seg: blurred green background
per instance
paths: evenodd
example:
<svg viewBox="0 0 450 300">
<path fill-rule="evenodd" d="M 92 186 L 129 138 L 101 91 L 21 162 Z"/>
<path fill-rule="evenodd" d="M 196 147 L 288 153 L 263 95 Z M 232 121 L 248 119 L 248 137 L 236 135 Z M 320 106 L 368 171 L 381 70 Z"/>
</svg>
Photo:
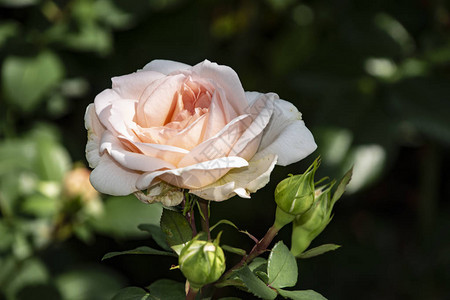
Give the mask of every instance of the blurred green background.
<svg viewBox="0 0 450 300">
<path fill-rule="evenodd" d="M 319 153 L 323 161 L 319 175 L 339 178 L 354 163 L 354 176 L 348 192 L 336 207 L 334 220 L 313 244 L 336 243 L 344 246 L 337 251 L 299 262 L 299 288 L 316 290 L 330 299 L 450 299 L 450 3 L 443 0 L 310 1 L 276 0 L 214 1 L 152 0 L 0 0 L 0 55 L 1 77 L 0 112 L 0 299 L 110 299 L 120 288 L 128 285 L 145 286 L 162 277 L 182 281 L 180 272 L 168 268 L 177 261 L 167 257 L 123 256 L 101 262 L 103 253 L 156 244 L 136 227 L 141 223 L 157 224 L 161 206 L 147 206 L 132 197 L 99 196 L 89 187 L 84 152 L 86 137 L 83 120 L 85 108 L 100 91 L 110 87 L 110 77 L 131 73 L 157 57 L 195 64 L 205 59 L 231 66 L 239 75 L 246 91 L 275 92 L 299 107 L 320 148 L 304 161 L 285 168 L 276 167 L 271 183 L 249 200 L 236 198 L 212 205 L 213 222 L 225 217 L 260 238 L 271 224 L 275 209 L 272 196 L 276 184 L 290 173 L 301 173 Z M 228 244 L 250 249 L 253 242 L 231 230 L 224 233 L 223 240 Z M 289 241 L 290 227 L 280 231 L 279 237 Z M 225 290 L 224 295 L 250 296 L 231 290 Z M 228 266 L 240 257 L 230 256 Z"/>
</svg>

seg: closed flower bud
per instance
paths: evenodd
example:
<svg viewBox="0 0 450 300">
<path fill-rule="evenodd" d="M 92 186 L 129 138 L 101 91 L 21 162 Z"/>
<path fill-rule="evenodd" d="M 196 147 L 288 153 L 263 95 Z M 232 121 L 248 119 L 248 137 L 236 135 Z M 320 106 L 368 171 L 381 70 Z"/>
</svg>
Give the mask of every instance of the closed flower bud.
<svg viewBox="0 0 450 300">
<path fill-rule="evenodd" d="M 279 224 L 281 227 L 293 220 L 295 216 L 302 214 L 309 210 L 315 199 L 314 194 L 315 190 L 314 181 L 314 176 L 320 162 L 317 159 L 308 169 L 304 174 L 296 175 L 292 175 L 279 183 L 276 188 L 275 193 L 275 200 L 278 206 L 277 211 L 275 224 Z"/>
<path fill-rule="evenodd" d="M 218 244 L 200 240 L 192 239 L 182 250 L 179 257 L 179 264 L 182 272 L 189 282 L 191 287 L 198 290 L 203 286 L 207 284 L 212 283 L 218 280 L 225 270 L 225 257 L 223 251 Z"/>
<path fill-rule="evenodd" d="M 325 192 L 318 191 L 315 201 L 309 210 L 303 214 L 296 217 L 293 223 L 292 244 L 291 252 L 296 256 L 300 254 L 306 250 L 314 238 L 316 238 L 323 230 L 331 220 L 331 216 L 330 187 Z"/>
<path fill-rule="evenodd" d="M 314 202 L 309 210 L 302 214 L 295 217 L 293 224 L 292 243 L 291 251 L 296 257 L 306 250 L 314 238 L 315 238 L 322 232 L 332 219 L 332 209 L 337 200 L 341 197 L 345 190 L 345 189 L 351 178 L 352 173 L 352 169 L 346 173 L 338 185 L 335 192 L 332 197 L 331 189 L 335 183 L 334 181 L 316 190 Z"/>
</svg>

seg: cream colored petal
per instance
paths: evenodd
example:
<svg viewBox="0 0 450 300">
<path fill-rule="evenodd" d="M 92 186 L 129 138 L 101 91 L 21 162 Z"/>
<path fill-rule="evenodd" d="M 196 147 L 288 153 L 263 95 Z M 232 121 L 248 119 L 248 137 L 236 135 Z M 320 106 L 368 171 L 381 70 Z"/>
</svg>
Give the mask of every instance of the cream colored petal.
<svg viewBox="0 0 450 300">
<path fill-rule="evenodd" d="M 137 112 L 136 121 L 140 126 L 145 127 L 163 126 L 166 122 L 170 121 L 173 112 L 176 106 L 178 92 L 182 84 L 186 78 L 185 75 L 175 75 L 173 76 L 167 76 L 155 81 L 146 88 L 138 102 L 136 110 Z"/>
<path fill-rule="evenodd" d="M 274 108 L 273 106 L 274 100 L 278 98 L 277 94 L 270 93 L 268 94 L 259 94 L 251 103 L 246 112 L 252 116 L 253 122 L 247 127 L 245 131 L 233 147 L 230 155 L 243 157 L 248 160 L 252 158 L 257 151 L 263 131 L 267 126 L 272 116 Z"/>
<path fill-rule="evenodd" d="M 192 67 L 193 78 L 195 79 L 196 75 L 201 78 L 207 78 L 216 84 L 217 84 L 217 88 L 221 88 L 224 92 L 228 101 L 233 108 L 239 115 L 245 113 L 246 104 L 244 91 L 242 85 L 238 76 L 235 71 L 231 68 L 227 66 L 221 65 L 206 60 Z M 221 99 L 224 101 L 226 99 Z"/>
<path fill-rule="evenodd" d="M 153 82 L 165 76 L 162 74 L 157 72 L 147 71 L 140 71 L 131 74 L 115 77 L 112 78 L 112 89 L 117 92 L 120 97 L 126 99 L 139 99 L 146 88 L 149 85 Z"/>
<path fill-rule="evenodd" d="M 115 196 L 119 196 L 128 195 L 138 190 L 136 187 L 136 182 L 141 174 L 123 167 L 112 159 L 107 153 L 106 153 L 101 156 L 98 164 L 91 173 L 90 177 L 90 181 L 93 187 L 99 192 Z"/>
<path fill-rule="evenodd" d="M 159 60 L 154 60 L 144 66 L 143 70 L 146 71 L 152 71 L 159 72 L 166 75 L 176 71 L 192 68 L 191 66 L 186 64 L 169 60 L 161 60 L 157 59 Z"/>
<path fill-rule="evenodd" d="M 243 115 L 234 119 L 228 124 L 215 136 L 193 148 L 178 164 L 179 167 L 184 167 L 206 161 L 228 156 L 233 146 L 242 135 L 246 127 L 245 123 L 250 121 L 250 115 Z"/>
<path fill-rule="evenodd" d="M 131 138 L 135 136 L 133 129 L 136 129 L 136 125 L 133 120 L 136 112 L 136 106 L 137 100 L 123 99 L 121 101 L 117 101 L 112 103 L 110 111 L 109 122 L 116 132 L 120 135 L 126 136 L 127 138 Z"/>
<path fill-rule="evenodd" d="M 284 166 L 298 161 L 304 158 L 313 152 L 317 147 L 312 134 L 301 119 L 301 114 L 294 105 L 289 102 L 282 100 L 276 100 L 275 103 L 273 116 L 265 130 L 257 153 L 255 154 L 255 158 L 261 158 L 268 154 L 273 153 L 278 155 L 278 164 Z"/>
<path fill-rule="evenodd" d="M 140 191 L 146 189 L 154 183 L 154 181 L 159 179 L 167 182 L 175 186 L 183 188 L 200 188 L 218 180 L 222 176 L 223 176 L 231 169 L 245 167 L 249 164 L 247 161 L 239 157 L 225 157 L 200 163 L 186 167 L 176 169 L 151 172 L 147 172 L 142 175 L 137 182 L 137 187 Z"/>
<path fill-rule="evenodd" d="M 97 166 L 100 159 L 100 154 L 99 150 L 100 140 L 102 135 L 105 130 L 105 128 L 100 122 L 95 112 L 95 108 L 93 102 L 87 106 L 85 117 L 85 127 L 88 132 L 88 139 L 85 150 L 86 152 L 86 158 L 91 168 L 95 168 Z"/>
<path fill-rule="evenodd" d="M 125 168 L 137 171 L 149 172 L 166 168 L 174 169 L 175 166 L 164 160 L 154 157 L 147 156 L 141 153 L 132 152 L 124 148 L 124 147 L 120 140 L 108 131 L 106 131 L 101 139 L 100 152 L 107 151 L 110 156 L 119 164 Z"/>
<path fill-rule="evenodd" d="M 273 154 L 270 154 L 265 157 L 255 160 L 251 160 L 246 168 L 233 169 L 220 179 L 212 184 L 200 189 L 191 189 L 189 192 L 207 200 L 221 201 L 226 200 L 232 197 L 236 194 L 243 198 L 250 198 L 250 194 L 265 186 L 270 181 L 270 175 L 277 161 L 277 156 Z"/>
</svg>

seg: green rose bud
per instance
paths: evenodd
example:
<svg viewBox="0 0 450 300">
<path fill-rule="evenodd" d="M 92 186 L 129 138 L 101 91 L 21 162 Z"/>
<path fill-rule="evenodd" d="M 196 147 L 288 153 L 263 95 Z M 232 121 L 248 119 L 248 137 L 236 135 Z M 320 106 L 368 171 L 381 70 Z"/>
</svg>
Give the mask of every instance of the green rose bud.
<svg viewBox="0 0 450 300">
<path fill-rule="evenodd" d="M 289 223 L 298 215 L 302 214 L 308 210 L 309 210 L 315 199 L 314 194 L 315 191 L 314 178 L 315 173 L 320 163 L 318 159 L 316 159 L 313 164 L 309 167 L 305 173 L 298 175 L 292 175 L 279 183 L 276 188 L 275 193 L 275 200 L 277 204 L 277 210 L 275 223 L 277 227 L 283 226 Z"/>
<path fill-rule="evenodd" d="M 316 238 L 323 230 L 331 220 L 330 188 L 323 192 L 319 191 L 318 190 L 316 200 L 310 209 L 303 214 L 296 217 L 293 223 L 292 242 L 291 252 L 296 256 L 300 254 L 306 250 L 314 238 Z"/>
<path fill-rule="evenodd" d="M 200 240 L 193 239 L 182 249 L 179 258 L 180 269 L 189 282 L 191 287 L 196 290 L 207 284 L 212 283 L 218 280 L 225 270 L 225 258 L 224 253 L 218 244 Z"/>
<path fill-rule="evenodd" d="M 331 190 L 335 182 L 333 182 L 316 190 L 315 195 L 315 200 L 310 209 L 304 213 L 295 217 L 293 224 L 292 241 L 291 251 L 296 257 L 306 250 L 314 238 L 315 238 L 322 232 L 332 219 L 332 210 L 335 203 L 342 195 L 351 178 L 352 170 L 350 170 L 344 177 L 339 184 L 333 196 L 331 196 Z"/>
</svg>

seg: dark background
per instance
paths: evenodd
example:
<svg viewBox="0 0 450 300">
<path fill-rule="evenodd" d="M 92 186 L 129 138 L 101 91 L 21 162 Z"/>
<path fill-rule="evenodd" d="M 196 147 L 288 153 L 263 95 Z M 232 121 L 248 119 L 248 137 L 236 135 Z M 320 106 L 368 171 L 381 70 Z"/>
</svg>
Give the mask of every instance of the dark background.
<svg viewBox="0 0 450 300">
<path fill-rule="evenodd" d="M 276 166 L 271 182 L 249 200 L 235 198 L 211 205 L 213 222 L 226 218 L 260 238 L 272 223 L 275 207 L 272 195 L 277 183 L 291 173 L 302 173 L 319 154 L 323 157 L 319 175 L 339 179 L 351 165 L 355 165 L 354 179 L 345 195 L 337 204 L 333 221 L 312 244 L 335 243 L 342 245 L 340 250 L 299 262 L 299 289 L 315 289 L 330 299 L 450 299 L 450 155 L 450 4 L 442 0 L 311 1 L 277 0 L 254 1 L 110 0 L 0 0 L 0 63 L 1 67 L 0 124 L 0 299 L 108 299 L 120 288 L 128 285 L 145 286 L 162 277 L 182 281 L 179 270 L 169 271 L 174 259 L 145 256 L 123 256 L 100 262 L 106 252 L 156 244 L 135 228 L 138 223 L 157 223 L 158 207 L 148 208 L 131 197 L 104 197 L 95 203 L 104 209 L 101 215 L 90 212 L 82 200 L 69 198 L 64 192 L 64 177 L 72 167 L 86 165 L 84 154 L 86 135 L 83 118 L 85 109 L 98 93 L 110 86 L 110 77 L 131 73 L 154 59 L 169 59 L 194 64 L 206 59 L 232 67 L 239 75 L 245 90 L 276 93 L 298 107 L 318 144 L 318 150 L 305 160 L 285 168 Z M 250 250 L 251 240 L 224 226 L 224 243 Z M 291 228 L 284 228 L 278 236 L 289 243 Z M 224 290 L 224 295 L 236 295 L 235 290 Z M 240 258 L 230 255 L 228 265 Z"/>
</svg>

